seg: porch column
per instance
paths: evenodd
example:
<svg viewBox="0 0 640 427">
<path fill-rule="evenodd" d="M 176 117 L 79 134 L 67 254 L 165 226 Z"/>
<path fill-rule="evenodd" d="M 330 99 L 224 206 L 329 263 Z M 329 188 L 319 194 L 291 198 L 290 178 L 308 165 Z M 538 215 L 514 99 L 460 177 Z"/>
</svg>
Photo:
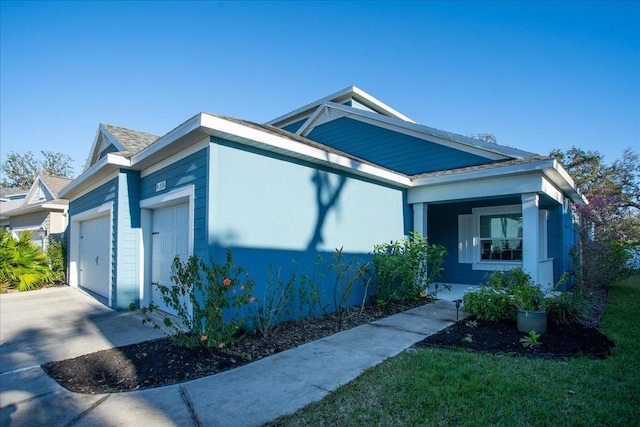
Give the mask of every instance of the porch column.
<svg viewBox="0 0 640 427">
<path fill-rule="evenodd" d="M 536 285 L 539 281 L 539 276 L 538 272 L 540 247 L 539 234 L 539 218 L 538 220 L 539 196 L 535 193 L 521 194 L 522 205 L 523 225 L 523 270 L 530 275 Z"/>
<path fill-rule="evenodd" d="M 427 218 L 428 204 L 424 203 L 417 203 L 412 205 L 413 207 L 413 231 L 420 233 L 423 237 L 427 237 Z"/>
</svg>

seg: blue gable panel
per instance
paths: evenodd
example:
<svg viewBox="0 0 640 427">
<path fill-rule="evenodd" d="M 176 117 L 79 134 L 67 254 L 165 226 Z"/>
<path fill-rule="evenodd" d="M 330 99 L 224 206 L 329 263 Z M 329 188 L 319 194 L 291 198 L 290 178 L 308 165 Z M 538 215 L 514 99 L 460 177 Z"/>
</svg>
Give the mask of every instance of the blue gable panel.
<svg viewBox="0 0 640 427">
<path fill-rule="evenodd" d="M 367 160 L 384 167 L 409 175 L 484 164 L 493 162 L 491 160 L 472 154 L 379 127 L 370 124 L 344 117 L 318 126 L 311 131 L 307 137 L 317 141 Z"/>
<path fill-rule="evenodd" d="M 116 178 L 94 189 L 85 195 L 69 203 L 69 217 L 80 214 L 91 209 L 97 208 L 109 202 L 113 203 L 113 219 L 111 236 L 112 242 L 112 248 L 116 248 L 117 210 L 118 202 L 117 198 L 118 192 L 118 179 Z M 111 255 L 111 275 L 112 283 L 110 284 L 112 304 L 116 297 L 114 290 L 114 286 L 116 274 L 116 255 L 114 250 Z M 69 239 L 71 239 L 72 230 L 69 226 Z M 108 301 L 103 301 L 108 305 Z"/>
<path fill-rule="evenodd" d="M 207 169 L 207 150 L 203 149 L 159 170 L 141 178 L 140 191 L 142 200 L 178 189 L 191 184 L 195 187 L 194 204 L 194 253 L 202 253 L 206 251 L 206 239 L 205 234 L 207 213 L 206 208 L 207 186 L 206 187 Z M 161 182 L 165 182 L 165 188 L 156 192 L 156 185 Z"/>
<path fill-rule="evenodd" d="M 236 264 L 246 266 L 256 282 L 256 296 L 263 296 L 268 278 L 269 267 L 282 268 L 281 279 L 286 281 L 293 264 L 298 274 L 310 274 L 314 271 L 318 253 L 331 262 L 335 248 L 342 248 L 347 258 L 354 255 L 368 260 L 375 244 L 397 239 L 406 235 L 405 225 L 408 210 L 403 190 L 366 181 L 350 175 L 338 173 L 256 150 L 250 151 L 236 144 L 221 140 L 214 140 L 211 149 L 211 181 L 209 219 L 209 237 L 211 253 L 222 258 L 227 247 L 233 250 Z M 334 282 L 327 276 L 323 282 L 325 295 L 332 295 L 328 287 Z M 352 303 L 361 302 L 363 289 L 353 297 Z"/>
<path fill-rule="evenodd" d="M 294 133 L 302 126 L 307 119 L 307 118 L 300 120 L 283 127 L 281 128 L 284 130 Z"/>
<path fill-rule="evenodd" d="M 118 178 L 117 219 L 116 225 L 117 233 L 117 242 L 114 246 L 116 260 L 115 285 L 115 301 L 112 305 L 116 308 L 123 309 L 128 308 L 130 303 L 138 304 L 140 292 L 139 286 L 140 268 L 140 209 L 139 205 L 140 183 L 139 172 L 121 170 Z"/>
</svg>

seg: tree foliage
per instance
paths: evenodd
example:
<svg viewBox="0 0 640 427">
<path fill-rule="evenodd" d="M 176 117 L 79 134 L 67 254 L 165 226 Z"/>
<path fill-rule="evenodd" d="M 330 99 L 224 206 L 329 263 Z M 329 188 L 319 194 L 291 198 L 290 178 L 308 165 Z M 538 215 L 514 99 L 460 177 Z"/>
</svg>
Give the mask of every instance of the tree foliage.
<svg viewBox="0 0 640 427">
<path fill-rule="evenodd" d="M 20 153 L 10 151 L 6 159 L 2 164 L 2 186 L 6 187 L 15 188 L 28 189 L 33 183 L 37 175 L 40 173 L 53 176 L 72 178 L 73 172 L 72 164 L 73 160 L 70 156 L 58 152 L 48 151 L 41 151 L 42 159 L 37 159 L 31 151 Z"/>
<path fill-rule="evenodd" d="M 31 233 L 28 231 L 21 233 L 20 238 L 16 240 L 6 231 L 0 229 L 0 288 L 14 288 L 20 291 L 25 291 L 38 288 L 51 283 L 55 280 L 54 275 L 49 266 L 45 254 L 38 249 L 31 241 Z"/>
<path fill-rule="evenodd" d="M 589 201 L 589 205 L 576 207 L 587 221 L 594 225 L 595 236 L 618 239 L 624 242 L 631 243 L 640 241 L 640 156 L 629 147 L 623 153 L 623 157 L 608 165 L 604 161 L 603 157 L 598 151 L 586 151 L 575 146 L 565 152 L 554 149 L 551 153 L 567 170 L 573 178 L 576 184 Z"/>
</svg>

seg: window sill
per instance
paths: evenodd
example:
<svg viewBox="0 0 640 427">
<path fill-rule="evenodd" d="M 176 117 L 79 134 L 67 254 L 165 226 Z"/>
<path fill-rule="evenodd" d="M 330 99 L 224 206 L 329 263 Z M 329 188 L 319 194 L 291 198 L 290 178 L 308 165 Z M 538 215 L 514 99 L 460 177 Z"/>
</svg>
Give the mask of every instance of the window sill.
<svg viewBox="0 0 640 427">
<path fill-rule="evenodd" d="M 508 270 L 519 267 L 522 267 L 522 261 L 494 261 L 496 262 L 488 261 L 483 262 L 479 262 L 473 263 L 472 268 L 474 270 L 495 271 Z"/>
</svg>

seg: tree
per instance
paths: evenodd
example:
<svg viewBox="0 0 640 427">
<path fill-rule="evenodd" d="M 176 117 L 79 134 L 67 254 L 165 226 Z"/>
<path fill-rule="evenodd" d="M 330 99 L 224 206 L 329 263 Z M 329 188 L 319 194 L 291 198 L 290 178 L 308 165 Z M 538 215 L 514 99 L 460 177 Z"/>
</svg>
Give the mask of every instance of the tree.
<svg viewBox="0 0 640 427">
<path fill-rule="evenodd" d="M 27 189 L 32 185 L 36 177 L 40 172 L 48 175 L 72 178 L 73 170 L 71 166 L 73 159 L 68 155 L 56 152 L 48 151 L 40 151 L 44 158 L 41 160 L 35 158 L 34 154 L 30 151 L 23 153 L 17 153 L 10 151 L 1 168 L 3 173 L 2 184 L 5 187 Z"/>
<path fill-rule="evenodd" d="M 563 164 L 574 180 L 576 184 L 590 202 L 587 206 L 577 207 L 586 219 L 592 223 L 596 234 L 606 235 L 629 243 L 640 241 L 640 156 L 628 147 L 623 153 L 623 157 L 614 161 L 611 165 L 605 164 L 603 156 L 595 151 L 586 151 L 573 147 L 565 152 L 555 149 L 550 154 Z"/>
<path fill-rule="evenodd" d="M 497 144 L 497 140 L 495 136 L 491 133 L 476 133 L 478 134 L 473 134 L 469 135 L 469 137 L 483 141 L 495 144 Z"/>
<path fill-rule="evenodd" d="M 571 250 L 579 283 L 591 287 L 605 287 L 610 283 L 619 279 L 629 272 L 628 262 L 632 257 L 630 249 L 640 247 L 640 164 L 638 154 L 628 147 L 623 153 L 623 157 L 615 161 L 610 165 L 606 165 L 601 154 L 595 151 L 586 151 L 573 147 L 566 152 L 559 150 L 552 150 L 551 155 L 561 162 L 572 176 L 577 186 L 589 200 L 589 204 L 573 206 L 582 218 L 579 226 L 580 244 Z"/>
</svg>

